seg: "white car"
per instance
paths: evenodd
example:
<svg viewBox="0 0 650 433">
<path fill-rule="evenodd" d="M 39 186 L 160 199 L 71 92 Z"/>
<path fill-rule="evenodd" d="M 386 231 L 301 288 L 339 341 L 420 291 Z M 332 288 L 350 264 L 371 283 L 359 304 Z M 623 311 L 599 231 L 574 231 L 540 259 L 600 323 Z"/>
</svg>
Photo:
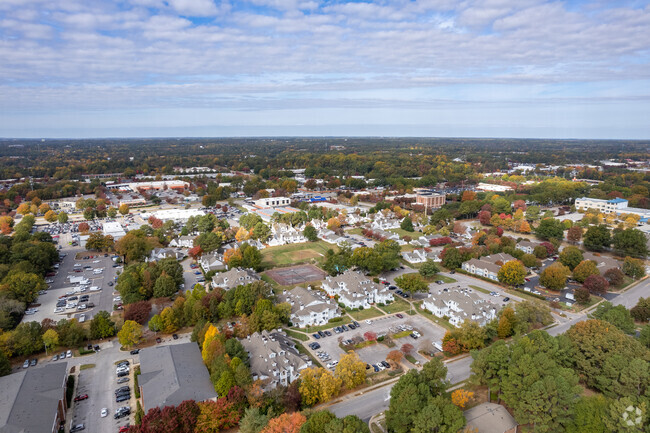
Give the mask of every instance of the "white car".
<svg viewBox="0 0 650 433">
<path fill-rule="evenodd" d="M 100 263 L 100 260 L 93 260 L 92 263 Z"/>
<path fill-rule="evenodd" d="M 72 351 L 70 350 L 69 349 L 66 353 L 66 358 L 71 358 L 72 356 Z"/>
<path fill-rule="evenodd" d="M 108 414 L 108 410 L 107 408 L 103 408 L 101 411 L 100 416 L 102 417 L 106 417 Z"/>
<path fill-rule="evenodd" d="M 121 296 L 117 296 L 113 298 L 113 302 L 121 302 L 122 300 Z"/>
<path fill-rule="evenodd" d="M 61 313 L 65 311 L 66 310 L 62 307 L 57 307 L 54 309 L 54 313 Z"/>
<path fill-rule="evenodd" d="M 79 317 L 78 322 L 80 323 L 84 323 L 86 320 L 86 316 L 85 314 L 81 314 Z"/>
<path fill-rule="evenodd" d="M 366 322 L 365 323 L 370 325 L 371 323 L 372 325 L 372 321 L 368 319 L 364 321 Z"/>
</svg>

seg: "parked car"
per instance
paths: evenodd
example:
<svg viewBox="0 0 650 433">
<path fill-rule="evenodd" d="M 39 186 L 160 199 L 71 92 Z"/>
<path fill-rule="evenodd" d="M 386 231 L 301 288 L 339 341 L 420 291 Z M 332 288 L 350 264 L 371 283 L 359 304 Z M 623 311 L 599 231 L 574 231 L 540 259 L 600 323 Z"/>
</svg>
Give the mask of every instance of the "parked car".
<svg viewBox="0 0 650 433">
<path fill-rule="evenodd" d="M 118 385 L 119 384 L 129 382 L 130 378 L 128 377 L 122 377 L 117 380 Z"/>
<path fill-rule="evenodd" d="M 83 394 L 75 397 L 74 400 L 75 402 L 82 401 L 88 399 L 88 394 Z"/>
<path fill-rule="evenodd" d="M 129 354 L 134 355 L 139 354 L 139 349 L 135 349 L 129 352 L 131 353 Z"/>
<path fill-rule="evenodd" d="M 72 355 L 72 351 L 71 350 L 67 350 L 66 354 L 66 358 L 70 358 L 74 355 Z"/>
<path fill-rule="evenodd" d="M 510 300 L 510 298 L 509 297 L 505 297 L 503 300 L 503 302 L 509 302 Z"/>
<path fill-rule="evenodd" d="M 102 408 L 101 413 L 100 411 L 100 415 L 102 418 L 107 416 L 108 414 L 108 409 L 106 408 Z"/>
<path fill-rule="evenodd" d="M 174 340 L 176 340 L 180 337 L 176 334 L 173 334 L 172 336 Z"/>
<path fill-rule="evenodd" d="M 116 401 L 117 403 L 131 399 L 130 398 L 130 394 L 126 395 L 126 394 L 124 395 L 120 395 L 116 397 Z"/>
<path fill-rule="evenodd" d="M 157 337 L 156 340 L 157 343 L 161 343 L 162 341 L 160 337 Z"/>
<path fill-rule="evenodd" d="M 118 378 L 122 377 L 127 376 L 129 375 L 129 371 L 121 371 L 117 373 L 117 376 Z"/>
<path fill-rule="evenodd" d="M 400 319 L 404 317 L 401 313 L 397 313 L 396 316 L 396 317 L 400 318 Z"/>
<path fill-rule="evenodd" d="M 22 368 L 28 368 L 30 366 L 30 362 L 28 358 L 23 364 Z"/>
<path fill-rule="evenodd" d="M 55 354 L 52 359 L 52 361 L 57 361 L 59 357 L 59 356 Z"/>
<path fill-rule="evenodd" d="M 70 429 L 70 433 L 73 433 L 84 430 L 85 429 L 85 425 L 82 423 L 83 424 L 78 424 L 74 426 Z"/>
</svg>

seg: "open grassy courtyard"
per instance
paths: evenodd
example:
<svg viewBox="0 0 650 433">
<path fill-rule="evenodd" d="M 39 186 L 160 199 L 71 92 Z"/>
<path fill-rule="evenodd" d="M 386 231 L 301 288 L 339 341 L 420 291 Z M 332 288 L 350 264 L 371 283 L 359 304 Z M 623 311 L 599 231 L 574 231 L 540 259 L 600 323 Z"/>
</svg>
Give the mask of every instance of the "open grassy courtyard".
<svg viewBox="0 0 650 433">
<path fill-rule="evenodd" d="M 261 251 L 262 257 L 262 264 L 267 268 L 278 266 L 308 262 L 314 259 L 319 262 L 323 260 L 327 250 L 332 249 L 337 252 L 337 246 L 321 241 L 316 242 L 310 242 L 278 246 L 265 248 Z"/>
</svg>

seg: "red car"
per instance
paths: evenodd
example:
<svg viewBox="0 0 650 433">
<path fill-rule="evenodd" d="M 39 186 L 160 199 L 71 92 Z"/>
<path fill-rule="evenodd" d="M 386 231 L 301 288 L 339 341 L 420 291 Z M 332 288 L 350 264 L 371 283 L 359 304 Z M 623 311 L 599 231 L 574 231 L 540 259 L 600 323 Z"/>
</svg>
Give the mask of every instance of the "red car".
<svg viewBox="0 0 650 433">
<path fill-rule="evenodd" d="M 403 318 L 403 315 L 398 313 L 397 315 L 396 313 L 396 317 L 401 318 Z"/>
<path fill-rule="evenodd" d="M 88 394 L 82 394 L 84 395 L 79 395 L 74 398 L 75 403 L 76 402 L 81 401 L 87 399 L 88 399 Z"/>
<path fill-rule="evenodd" d="M 130 426 L 126 425 L 121 427 L 120 428 L 118 432 L 119 433 L 124 433 L 128 432 L 129 428 L 129 427 Z"/>
</svg>

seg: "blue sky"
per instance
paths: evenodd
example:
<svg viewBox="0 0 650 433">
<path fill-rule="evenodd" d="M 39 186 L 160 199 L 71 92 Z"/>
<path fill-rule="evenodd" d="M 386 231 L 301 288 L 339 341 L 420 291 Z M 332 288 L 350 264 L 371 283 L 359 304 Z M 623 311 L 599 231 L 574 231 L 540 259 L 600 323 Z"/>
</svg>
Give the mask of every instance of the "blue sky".
<svg viewBox="0 0 650 433">
<path fill-rule="evenodd" d="M 650 6 L 648 1 L 440 0 L 326 1 L 292 0 L 0 0 L 0 137 L 246 136 L 277 135 L 446 136 L 650 139 Z"/>
</svg>

